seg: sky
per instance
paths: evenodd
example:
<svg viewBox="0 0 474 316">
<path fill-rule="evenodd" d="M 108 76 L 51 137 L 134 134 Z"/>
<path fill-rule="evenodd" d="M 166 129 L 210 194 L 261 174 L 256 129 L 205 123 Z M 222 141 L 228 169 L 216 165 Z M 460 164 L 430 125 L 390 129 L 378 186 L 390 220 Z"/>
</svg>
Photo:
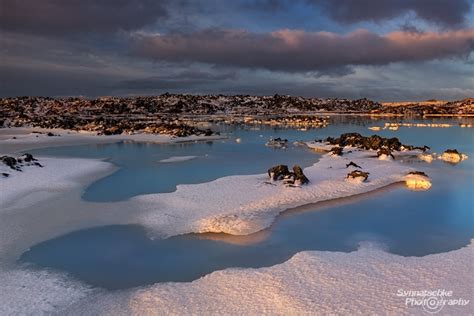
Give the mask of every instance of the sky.
<svg viewBox="0 0 474 316">
<path fill-rule="evenodd" d="M 141 0 L 0 0 L 0 96 L 74 96 L 93 97 L 109 95 L 125 96 L 154 95 L 163 93 L 272 95 L 281 94 L 309 97 L 367 98 L 378 101 L 401 101 L 434 99 L 451 100 L 474 97 L 474 0 Z"/>
</svg>

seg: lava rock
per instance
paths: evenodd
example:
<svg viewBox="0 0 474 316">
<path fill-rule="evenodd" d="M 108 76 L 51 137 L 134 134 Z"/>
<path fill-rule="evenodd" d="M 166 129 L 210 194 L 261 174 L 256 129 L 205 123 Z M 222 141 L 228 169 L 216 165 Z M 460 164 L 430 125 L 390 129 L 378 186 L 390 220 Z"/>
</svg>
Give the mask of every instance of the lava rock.
<svg viewBox="0 0 474 316">
<path fill-rule="evenodd" d="M 268 169 L 268 174 L 271 179 L 275 181 L 278 180 L 282 180 L 292 175 L 289 170 L 287 165 L 277 165 Z"/>
<path fill-rule="evenodd" d="M 366 181 L 370 173 L 368 172 L 364 172 L 359 170 L 355 170 L 347 174 L 346 178 L 349 179 L 354 179 L 361 178 L 363 182 Z"/>
<path fill-rule="evenodd" d="M 294 167 L 293 165 L 294 183 L 297 184 L 297 183 L 302 185 L 309 183 L 309 179 L 305 176 L 301 167 L 297 165 L 295 165 Z"/>
<path fill-rule="evenodd" d="M 359 169 L 363 168 L 352 161 L 350 161 L 347 165 L 346 163 L 346 168 L 350 168 L 348 167 L 352 166 L 356 168 L 361 168 Z"/>
<path fill-rule="evenodd" d="M 18 165 L 17 167 L 18 162 L 14 157 L 8 156 L 2 156 L 1 158 L 0 156 L 0 161 L 1 161 L 6 165 L 12 169 L 17 170 L 19 170 Z"/>
</svg>

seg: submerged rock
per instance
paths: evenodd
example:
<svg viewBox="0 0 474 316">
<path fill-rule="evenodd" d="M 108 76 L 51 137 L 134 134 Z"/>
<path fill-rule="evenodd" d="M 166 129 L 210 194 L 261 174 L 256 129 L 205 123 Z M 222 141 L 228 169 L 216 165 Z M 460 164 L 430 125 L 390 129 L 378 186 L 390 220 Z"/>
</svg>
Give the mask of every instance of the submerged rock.
<svg viewBox="0 0 474 316">
<path fill-rule="evenodd" d="M 265 145 L 269 147 L 283 148 L 283 149 L 287 147 L 288 140 L 286 139 L 282 139 L 279 137 L 274 139 L 272 138 L 268 141 L 267 141 Z"/>
<path fill-rule="evenodd" d="M 364 172 L 360 170 L 355 170 L 347 174 L 346 179 L 351 180 L 356 180 L 361 182 L 365 182 L 367 179 L 369 175 L 369 172 Z"/>
<path fill-rule="evenodd" d="M 460 162 L 468 158 L 468 156 L 459 152 L 455 149 L 446 149 L 440 157 L 439 155 L 439 159 L 443 160 L 443 161 L 455 164 Z"/>
</svg>

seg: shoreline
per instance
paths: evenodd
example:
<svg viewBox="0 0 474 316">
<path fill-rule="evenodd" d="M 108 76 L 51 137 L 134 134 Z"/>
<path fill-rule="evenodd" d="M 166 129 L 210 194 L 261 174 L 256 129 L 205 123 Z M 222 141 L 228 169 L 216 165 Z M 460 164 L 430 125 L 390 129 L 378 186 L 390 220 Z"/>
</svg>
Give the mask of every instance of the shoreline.
<svg viewBox="0 0 474 316">
<path fill-rule="evenodd" d="M 190 142 L 199 142 L 212 141 L 226 139 L 226 136 L 199 136 L 175 137 L 167 135 L 142 133 L 129 135 L 98 135 L 88 132 L 79 132 L 70 130 L 60 129 L 28 128 L 18 127 L 12 128 L 0 128 L 0 154 L 17 154 L 29 150 L 50 147 L 79 145 L 98 144 L 107 144 L 125 141 L 129 141 L 147 143 L 166 144 Z M 60 136 L 46 136 L 49 131 Z M 44 134 L 37 134 L 33 132 L 40 132 Z M 11 138 L 16 136 L 16 140 Z"/>
</svg>

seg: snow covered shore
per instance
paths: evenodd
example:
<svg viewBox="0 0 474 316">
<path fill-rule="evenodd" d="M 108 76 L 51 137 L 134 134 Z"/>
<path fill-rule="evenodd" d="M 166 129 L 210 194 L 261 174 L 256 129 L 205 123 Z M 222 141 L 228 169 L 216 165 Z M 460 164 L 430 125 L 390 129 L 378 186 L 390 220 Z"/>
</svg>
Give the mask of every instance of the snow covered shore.
<svg viewBox="0 0 474 316">
<path fill-rule="evenodd" d="M 16 152 L 21 150 L 34 149 L 43 147 L 64 146 L 87 144 L 113 143 L 123 141 L 147 142 L 152 143 L 174 143 L 198 141 L 209 141 L 226 138 L 221 136 L 198 136 L 176 137 L 165 135 L 151 134 L 113 135 L 97 135 L 91 132 L 82 132 L 60 129 L 24 128 L 4 128 L 0 130 L 0 153 L 4 154 Z M 50 133 L 54 136 L 48 136 L 48 133 Z"/>
</svg>

